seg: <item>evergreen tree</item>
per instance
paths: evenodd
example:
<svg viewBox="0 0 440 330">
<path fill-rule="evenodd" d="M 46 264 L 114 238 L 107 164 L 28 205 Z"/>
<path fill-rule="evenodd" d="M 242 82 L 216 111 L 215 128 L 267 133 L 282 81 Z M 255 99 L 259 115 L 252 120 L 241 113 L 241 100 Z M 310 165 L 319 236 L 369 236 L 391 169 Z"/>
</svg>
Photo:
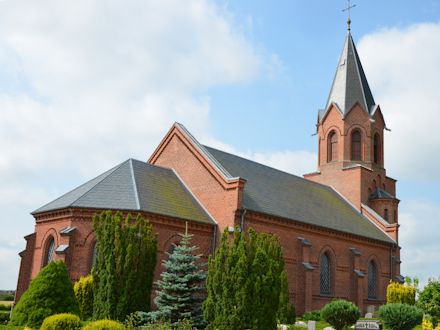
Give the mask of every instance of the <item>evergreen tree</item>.
<svg viewBox="0 0 440 330">
<path fill-rule="evenodd" d="M 139 214 L 134 222 L 129 214 L 124 220 L 120 212 L 114 214 L 109 210 L 94 217 L 93 221 L 97 242 L 97 258 L 92 272 L 93 276 L 94 303 L 93 314 L 94 319 L 108 318 L 124 320 L 127 315 L 138 310 L 148 311 L 150 307 L 150 301 L 152 284 L 156 262 L 157 244 L 157 238 L 153 233 L 151 224 Z"/>
<path fill-rule="evenodd" d="M 231 329 L 275 329 L 280 300 L 282 272 L 284 267 L 283 256 L 277 237 L 273 235 L 262 233 L 257 233 L 250 228 L 247 236 L 236 228 L 233 240 L 229 243 L 229 233 L 225 230 L 222 236 L 220 245 L 214 258 L 210 258 L 208 270 L 207 288 L 208 296 L 204 304 L 204 312 L 209 328 L 222 330 Z"/>
<path fill-rule="evenodd" d="M 80 314 L 79 314 L 82 320 L 87 320 L 91 318 L 93 314 L 93 279 L 92 275 L 85 277 L 81 277 L 80 280 L 75 283 L 74 288 L 74 293 L 79 305 Z"/>
<path fill-rule="evenodd" d="M 281 282 L 280 296 L 280 300 L 278 309 L 277 314 L 278 321 L 282 324 L 294 324 L 296 317 L 295 313 L 295 309 L 293 305 L 289 303 L 289 297 L 288 284 L 287 273 L 285 270 L 281 273 L 280 284 Z"/>
<path fill-rule="evenodd" d="M 29 326 L 33 328 L 38 328 L 42 323 L 45 318 L 51 315 L 59 313 L 70 313 L 79 314 L 78 304 L 75 298 L 73 287 L 64 262 L 60 261 L 55 261 L 50 263 L 42 269 L 35 279 L 31 283 L 28 289 L 23 295 L 18 303 L 14 308 L 11 320 L 11 325 L 24 326 Z"/>
<path fill-rule="evenodd" d="M 202 293 L 205 289 L 204 284 L 206 277 L 206 272 L 202 269 L 198 261 L 201 256 L 193 254 L 197 247 L 190 244 L 193 235 L 185 234 L 181 234 L 181 239 L 178 245 L 173 245 L 173 251 L 168 253 L 168 259 L 163 262 L 164 270 L 161 275 L 161 280 L 156 282 L 158 288 L 156 297 L 154 301 L 158 309 L 157 311 L 148 313 L 152 320 L 165 320 L 171 322 L 172 325 L 177 325 L 179 320 L 187 319 L 192 321 L 199 328 L 205 325 L 202 309 Z"/>
</svg>

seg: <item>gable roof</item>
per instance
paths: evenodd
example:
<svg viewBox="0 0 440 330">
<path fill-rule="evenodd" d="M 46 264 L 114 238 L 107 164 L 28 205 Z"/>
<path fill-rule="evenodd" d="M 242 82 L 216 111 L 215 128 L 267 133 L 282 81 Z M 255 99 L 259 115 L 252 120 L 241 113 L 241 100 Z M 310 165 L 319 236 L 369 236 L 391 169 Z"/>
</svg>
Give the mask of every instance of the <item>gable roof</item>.
<svg viewBox="0 0 440 330">
<path fill-rule="evenodd" d="M 371 116 L 375 110 L 376 105 L 365 74 L 356 48 L 350 32 L 348 32 L 338 64 L 324 113 L 320 113 L 319 118 L 322 119 L 333 103 L 337 105 L 339 109 L 345 117 L 355 104 L 359 103 L 364 110 Z"/>
<path fill-rule="evenodd" d="M 389 243 L 395 243 L 391 238 L 373 224 L 369 219 L 365 217 L 332 188 L 249 160 L 209 147 L 204 147 L 230 174 L 246 179 L 243 198 L 243 207 L 250 210 L 310 224 Z"/>
<path fill-rule="evenodd" d="M 126 161 L 60 197 L 36 210 L 32 214 L 40 213 L 69 207 L 80 208 L 112 209 L 117 210 L 142 211 L 205 223 L 214 224 L 215 222 L 193 196 L 173 170 L 160 167 L 136 160 L 130 159 Z"/>
</svg>

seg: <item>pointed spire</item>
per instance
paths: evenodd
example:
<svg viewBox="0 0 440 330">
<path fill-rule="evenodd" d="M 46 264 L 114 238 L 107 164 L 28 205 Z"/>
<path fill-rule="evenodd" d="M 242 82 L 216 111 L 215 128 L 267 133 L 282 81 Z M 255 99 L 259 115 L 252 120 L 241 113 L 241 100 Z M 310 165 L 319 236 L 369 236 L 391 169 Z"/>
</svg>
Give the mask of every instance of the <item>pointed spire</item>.
<svg viewBox="0 0 440 330">
<path fill-rule="evenodd" d="M 357 101 L 368 114 L 372 114 L 373 110 L 375 107 L 375 102 L 367 81 L 362 65 L 350 32 L 348 31 L 344 46 L 338 65 L 326 106 L 325 111 L 327 111 L 332 103 L 336 103 L 344 116 L 349 112 Z"/>
</svg>

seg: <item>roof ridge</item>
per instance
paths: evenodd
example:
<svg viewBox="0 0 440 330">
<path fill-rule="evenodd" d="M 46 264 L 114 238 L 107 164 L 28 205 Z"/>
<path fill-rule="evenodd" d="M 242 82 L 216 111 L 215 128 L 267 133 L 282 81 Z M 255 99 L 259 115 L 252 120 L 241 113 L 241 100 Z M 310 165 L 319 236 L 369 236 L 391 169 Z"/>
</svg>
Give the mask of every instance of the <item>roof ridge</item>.
<svg viewBox="0 0 440 330">
<path fill-rule="evenodd" d="M 139 210 L 141 209 L 140 207 L 139 192 L 137 188 L 136 179 L 134 173 L 133 163 L 133 159 L 131 157 L 129 160 L 130 170 L 130 172 L 133 184 L 133 188 L 135 196 L 136 205 Z"/>
<path fill-rule="evenodd" d="M 75 204 L 75 203 L 90 193 L 93 188 L 94 188 L 103 182 L 110 177 L 110 175 L 114 173 L 117 170 L 130 161 L 130 159 L 127 159 L 127 160 L 121 163 L 110 170 L 107 172 L 110 172 L 98 182 L 89 189 L 76 199 L 69 205 L 71 205 Z"/>
<path fill-rule="evenodd" d="M 330 186 L 317 182 L 309 180 L 301 176 L 292 173 L 286 172 L 288 171 L 278 169 L 265 164 L 263 164 L 253 160 L 228 152 L 215 148 L 208 146 L 204 146 L 204 147 L 216 150 L 217 151 L 222 152 L 229 155 L 243 159 L 243 160 L 251 162 L 260 166 L 262 166 L 281 173 L 292 176 L 305 182 L 321 186 L 325 188 L 331 188 Z"/>
<path fill-rule="evenodd" d="M 45 204 L 32 212 L 31 213 L 31 214 L 35 214 L 38 210 L 43 209 L 47 206 L 57 201 L 58 201 L 71 193 L 83 187 L 92 181 L 97 179 L 101 176 L 103 176 L 102 179 L 97 182 L 81 195 L 68 205 L 70 206 L 73 204 L 89 192 L 100 183 L 126 162 L 125 160 L 123 163 L 117 165 L 103 173 L 87 181 L 79 186 L 76 187 L 63 194 L 57 198 Z"/>
</svg>

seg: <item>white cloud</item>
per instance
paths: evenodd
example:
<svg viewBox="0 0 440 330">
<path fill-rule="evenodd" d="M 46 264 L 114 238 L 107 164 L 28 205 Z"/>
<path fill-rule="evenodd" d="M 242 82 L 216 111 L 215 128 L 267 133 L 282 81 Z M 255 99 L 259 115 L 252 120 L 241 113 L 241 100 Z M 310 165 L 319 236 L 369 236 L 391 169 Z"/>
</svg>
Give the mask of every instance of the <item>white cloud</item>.
<svg viewBox="0 0 440 330">
<path fill-rule="evenodd" d="M 440 84 L 440 67 L 437 62 L 440 57 L 440 23 L 424 23 L 402 28 L 393 28 L 381 30 L 366 36 L 360 40 L 358 49 L 366 72 L 376 100 L 380 104 L 388 126 L 393 130 L 386 135 L 386 166 L 393 171 L 389 174 L 408 179 L 440 180 L 440 176 L 437 166 L 440 160 L 440 139 L 436 137 L 440 100 L 439 88 Z"/>
<path fill-rule="evenodd" d="M 399 244 L 404 247 L 401 252 L 402 267 L 401 271 L 404 276 L 419 277 L 422 286 L 427 283 L 428 278 L 433 277 L 437 278 L 440 274 L 438 266 L 440 262 L 438 235 L 438 216 L 440 213 L 440 206 L 434 204 L 428 200 L 408 201 L 400 213 L 399 221 L 401 225 L 399 234 L 400 238 Z"/>
<path fill-rule="evenodd" d="M 0 220 L 0 241 L 17 240 L 17 244 L 0 247 L 0 269 L 9 269 L 8 273 L 0 272 L 0 289 L 15 287 L 19 261 L 17 254 L 24 246 L 23 236 L 32 230 L 34 220 L 27 213 L 87 179 L 130 157 L 145 160 L 175 120 L 182 122 L 196 135 L 209 135 L 210 121 L 210 99 L 202 94 L 210 87 L 227 84 L 243 84 L 278 70 L 281 66 L 275 55 L 269 56 L 253 45 L 231 19 L 227 12 L 208 0 L 151 0 L 147 1 L 83 0 L 64 2 L 53 0 L 14 0 L 0 3 L 0 151 L 0 206 L 7 215 Z"/>
</svg>

